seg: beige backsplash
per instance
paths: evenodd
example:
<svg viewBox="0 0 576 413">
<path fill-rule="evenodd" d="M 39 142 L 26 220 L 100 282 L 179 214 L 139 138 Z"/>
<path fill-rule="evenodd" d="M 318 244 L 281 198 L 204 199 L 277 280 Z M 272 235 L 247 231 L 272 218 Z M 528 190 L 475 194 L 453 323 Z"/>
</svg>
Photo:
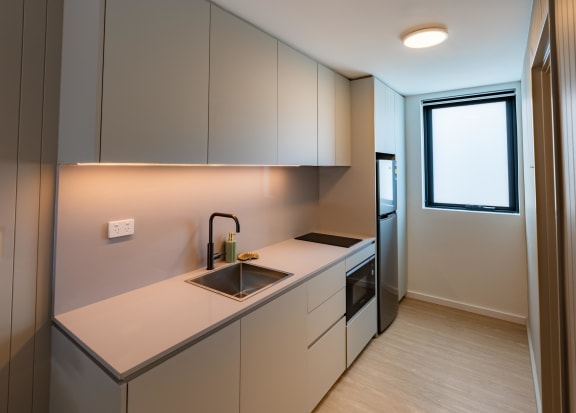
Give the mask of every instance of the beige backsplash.
<svg viewBox="0 0 576 413">
<path fill-rule="evenodd" d="M 59 172 L 55 261 L 54 313 L 59 314 L 205 265 L 209 215 L 214 211 L 236 213 L 241 225 L 241 233 L 236 236 L 238 252 L 249 251 L 311 231 L 316 227 L 318 211 L 318 171 L 313 167 L 155 166 L 112 166 L 62 165 Z M 107 240 L 107 222 L 128 218 L 135 219 L 135 234 L 128 239 Z M 235 230 L 234 221 L 217 217 L 214 221 L 215 250 L 219 251 L 227 233 Z"/>
</svg>

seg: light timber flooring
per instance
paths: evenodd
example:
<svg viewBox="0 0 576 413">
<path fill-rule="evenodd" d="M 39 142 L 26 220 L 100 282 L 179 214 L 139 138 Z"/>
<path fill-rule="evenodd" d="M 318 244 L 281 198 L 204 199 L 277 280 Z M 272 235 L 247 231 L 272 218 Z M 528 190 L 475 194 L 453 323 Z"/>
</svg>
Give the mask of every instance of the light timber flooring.
<svg viewBox="0 0 576 413">
<path fill-rule="evenodd" d="M 399 314 L 394 322 L 383 334 L 372 340 L 368 346 L 351 367 L 338 381 L 313 413 L 402 413 L 419 412 L 428 413 L 443 412 L 482 413 L 487 412 L 502 413 L 509 412 L 528 413 L 537 412 L 526 330 L 524 326 L 412 299 L 404 299 L 400 305 Z"/>
</svg>

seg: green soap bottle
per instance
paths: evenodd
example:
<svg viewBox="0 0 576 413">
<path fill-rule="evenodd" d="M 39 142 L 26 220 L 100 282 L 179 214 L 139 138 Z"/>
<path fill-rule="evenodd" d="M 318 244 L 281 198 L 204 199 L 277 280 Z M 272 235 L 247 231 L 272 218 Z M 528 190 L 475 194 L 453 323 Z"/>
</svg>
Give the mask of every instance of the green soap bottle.
<svg viewBox="0 0 576 413">
<path fill-rule="evenodd" d="M 228 236 L 228 240 L 225 243 L 225 261 L 229 263 L 233 263 L 236 262 L 236 242 L 234 238 L 235 233 L 230 232 Z"/>
</svg>

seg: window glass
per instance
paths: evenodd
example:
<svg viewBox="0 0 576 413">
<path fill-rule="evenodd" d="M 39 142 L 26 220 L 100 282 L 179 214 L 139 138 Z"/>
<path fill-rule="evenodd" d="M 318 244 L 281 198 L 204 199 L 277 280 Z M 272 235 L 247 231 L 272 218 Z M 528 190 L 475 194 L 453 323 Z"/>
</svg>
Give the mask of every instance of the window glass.
<svg viewBox="0 0 576 413">
<path fill-rule="evenodd" d="M 425 130 L 425 204 L 429 207 L 506 211 L 517 212 L 517 166 L 514 104 L 514 97 L 505 97 L 484 97 L 480 100 L 464 100 L 460 99 L 456 102 L 442 102 L 424 106 Z"/>
</svg>

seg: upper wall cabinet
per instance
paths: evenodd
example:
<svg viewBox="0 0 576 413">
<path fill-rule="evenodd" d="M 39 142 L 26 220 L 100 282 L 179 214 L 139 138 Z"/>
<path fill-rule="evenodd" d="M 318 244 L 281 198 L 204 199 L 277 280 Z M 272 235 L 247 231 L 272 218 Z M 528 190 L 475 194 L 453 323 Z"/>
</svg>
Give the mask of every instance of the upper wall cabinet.
<svg viewBox="0 0 576 413">
<path fill-rule="evenodd" d="M 91 0 L 69 1 L 64 4 L 63 17 L 63 30 L 60 95 L 59 141 L 58 161 L 62 163 L 91 162 L 98 162 L 100 150 L 100 132 L 102 64 L 102 49 L 104 41 L 104 0 L 97 1 Z"/>
<path fill-rule="evenodd" d="M 101 137 L 101 162 L 202 163 L 207 163 L 208 115 L 209 37 L 209 21 L 210 5 L 202 0 L 187 1 L 173 0 L 156 1 L 152 0 L 107 0 L 106 4 Z"/>
<path fill-rule="evenodd" d="M 313 60 L 284 44 L 279 42 L 278 47 L 278 164 L 285 165 L 317 165 L 317 63 Z"/>
<path fill-rule="evenodd" d="M 351 166 L 351 138 L 350 105 L 350 84 L 349 80 L 329 69 L 319 64 L 318 69 L 318 166 Z"/>
<path fill-rule="evenodd" d="M 64 2 L 59 138 L 59 163 L 118 163 L 314 165 L 351 165 L 350 81 L 291 48 L 246 22 L 204 0 L 166 0 L 161 2 L 150 0 L 79 0 Z"/>
<path fill-rule="evenodd" d="M 376 152 L 392 154 L 396 154 L 396 141 L 399 133 L 401 133 L 401 123 L 403 124 L 403 97 L 397 93 L 379 80 L 374 78 L 374 128 Z"/>
<path fill-rule="evenodd" d="M 168 0 L 162 2 L 129 0 L 85 1 L 66 2 L 64 7 L 59 148 L 59 163 L 99 162 L 207 163 L 209 31 L 210 4 L 203 0 L 182 1 Z"/>
<path fill-rule="evenodd" d="M 278 93 L 277 40 L 256 28 L 213 5 L 211 21 L 210 44 L 209 139 L 208 162 L 214 164 L 277 164 L 277 101 Z"/>
</svg>

